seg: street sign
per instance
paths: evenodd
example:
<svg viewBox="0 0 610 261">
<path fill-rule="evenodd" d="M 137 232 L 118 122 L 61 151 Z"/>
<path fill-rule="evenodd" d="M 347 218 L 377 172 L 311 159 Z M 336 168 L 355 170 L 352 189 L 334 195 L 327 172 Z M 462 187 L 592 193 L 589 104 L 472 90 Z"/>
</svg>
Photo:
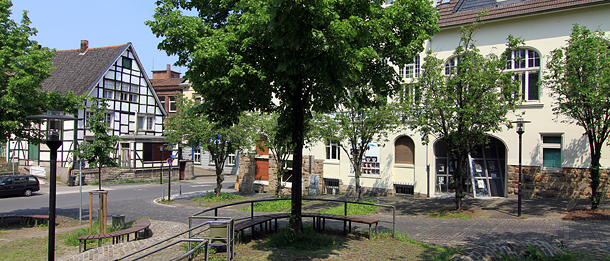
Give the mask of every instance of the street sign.
<svg viewBox="0 0 610 261">
<path fill-rule="evenodd" d="M 168 164 L 172 164 L 173 162 L 173 158 L 168 158 L 167 161 Z"/>
<path fill-rule="evenodd" d="M 170 157 L 173 159 L 174 159 L 178 156 L 172 154 Z"/>
</svg>

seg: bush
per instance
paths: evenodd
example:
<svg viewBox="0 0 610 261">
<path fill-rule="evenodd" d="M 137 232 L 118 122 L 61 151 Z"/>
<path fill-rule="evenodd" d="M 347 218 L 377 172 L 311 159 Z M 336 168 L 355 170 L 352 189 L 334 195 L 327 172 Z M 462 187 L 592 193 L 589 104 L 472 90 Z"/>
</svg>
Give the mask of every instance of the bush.
<svg viewBox="0 0 610 261">
<path fill-rule="evenodd" d="M 299 251 L 315 251 L 325 249 L 332 249 L 335 244 L 337 243 L 334 237 L 315 232 L 312 227 L 304 227 L 302 233 L 297 233 L 291 228 L 285 228 L 274 234 L 269 237 L 266 243 L 266 247 L 285 249 Z"/>
<path fill-rule="evenodd" d="M 216 197 L 214 192 L 208 192 L 210 191 L 206 192 L 205 196 L 201 196 L 201 202 L 212 202 L 227 201 L 231 200 L 240 199 L 242 198 L 242 196 L 235 194 L 231 193 L 227 193 L 221 192 L 219 197 Z M 194 201 L 199 201 L 199 197 L 195 197 L 191 199 Z"/>
</svg>

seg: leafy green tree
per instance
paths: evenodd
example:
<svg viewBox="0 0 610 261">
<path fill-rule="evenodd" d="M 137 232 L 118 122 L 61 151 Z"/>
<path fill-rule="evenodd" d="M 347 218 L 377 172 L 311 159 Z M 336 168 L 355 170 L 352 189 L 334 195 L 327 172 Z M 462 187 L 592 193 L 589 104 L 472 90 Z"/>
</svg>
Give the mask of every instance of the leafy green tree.
<svg viewBox="0 0 610 261">
<path fill-rule="evenodd" d="M 425 56 L 425 62 L 422 67 L 422 74 L 418 81 L 411 86 L 414 90 L 404 104 L 412 118 L 408 121 L 411 128 L 421 133 L 423 143 L 428 142 L 430 135 L 437 137 L 446 144 L 449 162 L 449 166 L 454 167 L 453 177 L 455 182 L 455 195 L 456 211 L 461 209 L 463 194 L 463 184 L 468 176 L 468 155 L 475 146 L 485 144 L 487 140 L 487 134 L 493 132 L 500 131 L 502 124 L 508 122 L 506 116 L 507 112 L 515 110 L 519 100 L 517 93 L 519 89 L 513 79 L 512 74 L 504 72 L 507 55 L 520 44 L 520 40 L 509 36 L 509 42 L 506 49 L 501 56 L 491 53 L 486 56 L 482 55 L 474 44 L 473 35 L 477 22 L 469 27 L 461 29 L 462 37 L 454 53 L 453 59 L 458 63 L 453 67 L 445 67 L 445 62 L 432 55 Z"/>
<path fill-rule="evenodd" d="M 94 134 L 94 138 L 91 143 L 86 141 L 78 145 L 78 149 L 74 151 L 74 155 L 79 158 L 86 160 L 90 166 L 96 166 L 98 169 L 98 189 L 101 190 L 101 169 L 103 166 L 110 167 L 117 167 L 118 165 L 114 157 L 110 155 L 116 154 L 117 147 L 117 143 L 121 140 L 118 136 L 108 135 L 108 123 L 105 122 L 105 112 L 108 105 L 105 99 L 100 99 L 93 97 L 89 97 L 87 102 L 91 103 L 90 109 L 93 113 L 93 115 L 87 119 L 85 126 Z"/>
<path fill-rule="evenodd" d="M 567 46 L 553 50 L 547 66 L 550 73 L 545 76 L 545 84 L 551 91 L 556 100 L 553 108 L 554 114 L 561 114 L 569 117 L 563 122 L 574 123 L 584 128 L 589 142 L 591 165 L 589 169 L 591 177 L 591 198 L 593 210 L 597 209 L 604 194 L 599 191 L 600 181 L 600 161 L 602 148 L 607 142 L 610 131 L 610 86 L 610 40 L 603 31 L 597 30 L 592 32 L 584 26 L 574 24 L 570 38 L 567 41 Z"/>
<path fill-rule="evenodd" d="M 386 103 L 386 99 L 380 99 L 378 105 L 374 106 L 368 106 L 368 97 L 364 101 L 359 99 L 357 95 L 350 95 L 342 104 L 341 111 L 331 114 L 318 114 L 316 118 L 318 119 L 317 129 L 320 136 L 327 140 L 331 140 L 340 146 L 343 151 L 350 157 L 350 163 L 355 176 L 355 180 L 357 201 L 361 201 L 362 191 L 360 179 L 362 174 L 362 168 L 364 157 L 371 143 L 386 143 L 389 131 L 395 132 L 399 130 L 400 124 L 400 114 L 396 113 L 399 111 L 395 103 Z"/>
<path fill-rule="evenodd" d="M 82 102 L 81 98 L 70 93 L 62 94 L 55 92 L 43 92 L 41 84 L 47 78 L 51 76 L 49 72 L 52 68 L 51 59 L 54 55 L 54 50 L 44 47 L 40 47 L 37 42 L 29 39 L 37 33 L 36 29 L 30 27 L 31 22 L 25 10 L 20 24 L 10 19 L 12 3 L 10 0 L 0 0 L 0 67 L 2 71 L 0 75 L 0 140 L 5 141 L 13 135 L 19 138 L 28 139 L 39 144 L 43 138 L 40 133 L 29 131 L 32 123 L 39 123 L 41 121 L 25 118 L 30 115 L 45 114 L 47 109 L 63 110 L 73 114 Z"/>
<path fill-rule="evenodd" d="M 426 0 L 397 0 L 387 7 L 382 0 L 331 1 L 327 0 L 282 1 L 265 0 L 253 1 L 246 0 L 224 1 L 195 0 L 189 1 L 160 0 L 153 21 L 145 22 L 158 37 L 166 37 L 158 46 L 169 54 L 178 56 L 177 65 L 183 65 L 189 68 L 186 74 L 196 91 L 203 96 L 205 113 L 216 122 L 229 126 L 235 123 L 243 111 L 279 112 L 280 131 L 289 135 L 293 150 L 293 162 L 302 162 L 305 131 L 313 111 L 330 112 L 334 110 L 337 101 L 346 95 L 349 88 L 353 88 L 365 78 L 374 83 L 374 92 L 382 96 L 389 95 L 400 86 L 397 76 L 388 63 L 405 64 L 414 54 L 423 50 L 423 42 L 438 30 L 436 9 Z M 302 164 L 295 164 L 293 170 L 291 226 L 296 231 L 302 231 L 301 207 L 302 197 Z M 189 10 L 196 15 L 185 15 L 182 10 Z"/>
<path fill-rule="evenodd" d="M 246 121 L 243 121 L 243 125 L 252 126 L 252 129 L 257 148 L 263 150 L 267 148 L 271 151 L 270 155 L 277 165 L 277 170 L 276 174 L 277 180 L 275 191 L 275 196 L 279 198 L 283 196 L 282 191 L 283 186 L 281 181 L 283 176 L 287 173 L 287 169 L 290 156 L 293 150 L 292 145 L 294 144 L 290 142 L 290 137 L 280 131 L 279 114 L 275 113 L 255 113 L 250 114 Z"/>
<path fill-rule="evenodd" d="M 251 132 L 249 127 L 242 124 L 235 124 L 228 127 L 213 122 L 201 112 L 201 103 L 188 99 L 181 95 L 176 96 L 177 104 L 177 112 L 169 117 L 165 122 L 166 130 L 166 141 L 176 144 L 185 141 L 189 144 L 199 146 L 209 152 L 215 165 L 215 169 L 217 185 L 215 191 L 215 195 L 219 198 L 222 188 L 222 182 L 224 181 L 223 172 L 226 160 L 233 153 L 246 147 L 251 144 Z"/>
</svg>

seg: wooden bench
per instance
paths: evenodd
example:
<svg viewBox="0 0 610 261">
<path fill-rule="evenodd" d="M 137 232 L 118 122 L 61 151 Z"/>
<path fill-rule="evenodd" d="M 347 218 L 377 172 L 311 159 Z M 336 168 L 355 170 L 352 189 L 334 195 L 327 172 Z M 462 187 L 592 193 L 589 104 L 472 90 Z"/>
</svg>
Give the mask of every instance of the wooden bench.
<svg viewBox="0 0 610 261">
<path fill-rule="evenodd" d="M 369 240 L 372 235 L 371 227 L 375 223 L 375 234 L 377 237 L 378 226 L 379 220 L 360 217 L 324 214 L 316 213 L 302 213 L 302 217 L 311 217 L 313 220 L 314 228 L 319 231 L 323 231 L 325 228 L 325 223 L 326 219 L 331 219 L 344 221 L 344 234 L 346 234 L 346 227 L 349 222 L 349 231 L 351 234 L 351 222 L 367 224 L 369 225 Z M 289 218 L 290 214 L 288 213 L 278 213 L 276 214 L 272 214 L 252 217 L 254 218 L 243 219 L 235 223 L 234 230 L 235 233 L 241 233 L 241 237 L 243 237 L 243 231 L 248 228 L 252 228 L 253 232 L 255 226 L 259 225 L 262 232 L 264 224 L 266 230 L 268 222 L 275 221 L 274 231 L 277 231 L 277 220 L 281 218 Z"/>
<path fill-rule="evenodd" d="M 38 226 L 39 222 L 41 224 L 45 222 L 48 223 L 49 217 L 48 215 L 10 215 L 6 216 L 1 216 L 0 219 L 0 225 L 4 224 L 5 219 L 17 219 L 21 221 L 21 223 L 25 223 L 29 224 L 33 221 L 35 226 Z"/>
<path fill-rule="evenodd" d="M 79 252 L 86 251 L 87 240 L 98 240 L 98 247 L 100 247 L 103 239 L 108 238 L 113 238 L 113 245 L 120 242 L 124 242 L 125 236 L 127 237 L 127 241 L 129 241 L 129 234 L 134 233 L 135 240 L 138 240 L 138 232 L 142 231 L 146 231 L 149 227 L 151 223 L 150 220 L 136 220 L 134 225 L 132 227 L 122 230 L 110 233 L 102 234 L 88 235 L 84 235 L 77 238 L 79 241 Z M 83 248 L 80 247 L 83 246 Z"/>
</svg>

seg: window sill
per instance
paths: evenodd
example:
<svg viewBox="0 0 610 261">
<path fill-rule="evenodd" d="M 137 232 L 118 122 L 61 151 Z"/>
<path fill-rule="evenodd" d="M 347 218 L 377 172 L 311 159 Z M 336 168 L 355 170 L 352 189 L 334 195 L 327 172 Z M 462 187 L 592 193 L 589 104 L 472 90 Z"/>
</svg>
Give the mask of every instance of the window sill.
<svg viewBox="0 0 610 261">
<path fill-rule="evenodd" d="M 360 178 L 375 179 L 381 179 L 381 175 L 379 174 L 361 174 Z M 353 174 L 349 174 L 348 177 L 353 178 L 355 178 L 355 175 Z"/>
<path fill-rule="evenodd" d="M 405 168 L 414 169 L 414 164 L 409 164 L 399 163 L 395 163 L 394 166 L 394 168 Z"/>
<path fill-rule="evenodd" d="M 252 183 L 255 185 L 269 185 L 269 181 L 261 180 L 256 180 Z"/>
<path fill-rule="evenodd" d="M 340 165 L 340 160 L 332 159 L 327 159 L 322 163 L 326 164 L 331 165 Z"/>
<path fill-rule="evenodd" d="M 526 101 L 519 105 L 519 108 L 540 108 L 544 107 L 544 103 L 540 103 L 539 101 L 534 102 L 530 102 Z"/>
<path fill-rule="evenodd" d="M 269 159 L 269 155 L 255 155 L 255 158 L 258 159 Z"/>
</svg>

